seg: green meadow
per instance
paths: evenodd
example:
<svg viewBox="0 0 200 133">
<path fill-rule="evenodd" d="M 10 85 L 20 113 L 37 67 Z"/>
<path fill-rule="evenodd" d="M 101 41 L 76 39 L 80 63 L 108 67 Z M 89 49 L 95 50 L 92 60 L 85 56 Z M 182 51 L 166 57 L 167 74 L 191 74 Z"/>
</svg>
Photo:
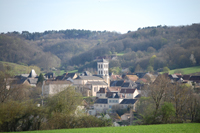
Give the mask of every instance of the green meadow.
<svg viewBox="0 0 200 133">
<path fill-rule="evenodd" d="M 85 128 L 69 129 L 51 130 L 32 131 L 22 132 L 20 133 L 80 133 L 78 132 L 83 133 L 200 133 L 200 123 L 185 123 L 183 124 L 169 124 L 151 125 L 141 125 L 135 126 L 117 127 L 107 127 L 89 128 Z"/>
<path fill-rule="evenodd" d="M 196 66 L 194 67 L 190 67 L 178 69 L 170 70 L 170 72 L 168 73 L 172 74 L 176 73 L 177 71 L 177 73 L 181 72 L 183 74 L 190 74 L 200 72 L 200 66 Z"/>
</svg>

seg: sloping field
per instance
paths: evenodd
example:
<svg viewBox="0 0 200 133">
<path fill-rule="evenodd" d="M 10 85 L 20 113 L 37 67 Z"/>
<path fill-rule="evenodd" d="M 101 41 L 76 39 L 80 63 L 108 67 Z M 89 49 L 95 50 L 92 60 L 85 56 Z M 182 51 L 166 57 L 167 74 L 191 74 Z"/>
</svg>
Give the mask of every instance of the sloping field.
<svg viewBox="0 0 200 133">
<path fill-rule="evenodd" d="M 40 72 L 40 68 L 36 66 L 29 66 L 21 65 L 14 63 L 0 61 L 0 63 L 2 63 L 5 68 L 8 66 L 12 67 L 11 68 L 11 70 L 14 75 L 23 74 L 30 73 L 30 72 L 33 68 L 39 76 Z"/>
<path fill-rule="evenodd" d="M 168 73 L 173 74 L 176 72 L 180 72 L 183 74 L 189 74 L 196 73 L 200 72 L 200 66 L 194 66 L 196 67 L 191 67 L 178 69 L 170 70 L 171 71 Z M 184 73 L 182 73 L 182 72 L 183 72 Z"/>
<path fill-rule="evenodd" d="M 80 133 L 78 132 L 83 133 L 173 133 L 200 133 L 200 123 L 186 123 L 184 124 L 169 124 L 151 125 L 145 125 L 135 126 L 117 127 L 110 127 L 92 128 L 88 128 L 70 129 L 52 130 L 35 131 L 25 132 L 21 132 L 24 133 Z"/>
</svg>

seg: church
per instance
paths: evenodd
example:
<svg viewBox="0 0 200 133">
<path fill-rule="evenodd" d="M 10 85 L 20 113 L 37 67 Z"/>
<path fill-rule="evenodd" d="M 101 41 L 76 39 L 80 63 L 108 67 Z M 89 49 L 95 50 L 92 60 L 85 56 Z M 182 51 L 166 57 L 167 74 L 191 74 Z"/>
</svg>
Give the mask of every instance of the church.
<svg viewBox="0 0 200 133">
<path fill-rule="evenodd" d="M 77 90 L 81 92 L 84 96 L 96 96 L 98 91 L 101 89 L 99 88 L 106 88 L 110 86 L 109 69 L 109 62 L 107 60 L 103 59 L 97 62 L 97 75 L 83 75 L 79 76 L 75 79 L 74 79 L 73 83 L 76 89 Z"/>
</svg>

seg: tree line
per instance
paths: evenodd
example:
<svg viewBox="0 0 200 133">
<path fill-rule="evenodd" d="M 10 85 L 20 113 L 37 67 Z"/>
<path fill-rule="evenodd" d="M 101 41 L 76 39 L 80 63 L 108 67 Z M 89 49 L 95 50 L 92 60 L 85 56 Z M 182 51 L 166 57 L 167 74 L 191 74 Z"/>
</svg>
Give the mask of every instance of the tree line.
<svg viewBox="0 0 200 133">
<path fill-rule="evenodd" d="M 173 123 L 194 122 L 200 122 L 200 95 L 197 93 L 195 91 L 190 85 L 185 84 L 181 84 L 177 82 L 173 82 L 164 75 L 159 75 L 155 82 L 143 89 L 142 96 L 137 104 L 138 120 L 138 124 L 156 124 Z"/>
</svg>

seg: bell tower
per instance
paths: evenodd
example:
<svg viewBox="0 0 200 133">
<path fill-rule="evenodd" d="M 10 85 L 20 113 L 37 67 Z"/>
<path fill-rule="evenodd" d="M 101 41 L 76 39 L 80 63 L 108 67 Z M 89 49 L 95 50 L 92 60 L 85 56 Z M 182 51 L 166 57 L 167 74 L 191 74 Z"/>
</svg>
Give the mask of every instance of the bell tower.
<svg viewBox="0 0 200 133">
<path fill-rule="evenodd" d="M 97 75 L 104 76 L 109 76 L 109 70 L 108 72 L 109 68 L 109 62 L 107 60 L 103 59 L 101 61 L 97 62 Z"/>
<path fill-rule="evenodd" d="M 104 80 L 108 85 L 109 86 L 110 86 L 109 71 L 109 62 L 107 60 L 103 59 L 101 61 L 97 62 L 97 75 L 102 77 Z"/>
</svg>

